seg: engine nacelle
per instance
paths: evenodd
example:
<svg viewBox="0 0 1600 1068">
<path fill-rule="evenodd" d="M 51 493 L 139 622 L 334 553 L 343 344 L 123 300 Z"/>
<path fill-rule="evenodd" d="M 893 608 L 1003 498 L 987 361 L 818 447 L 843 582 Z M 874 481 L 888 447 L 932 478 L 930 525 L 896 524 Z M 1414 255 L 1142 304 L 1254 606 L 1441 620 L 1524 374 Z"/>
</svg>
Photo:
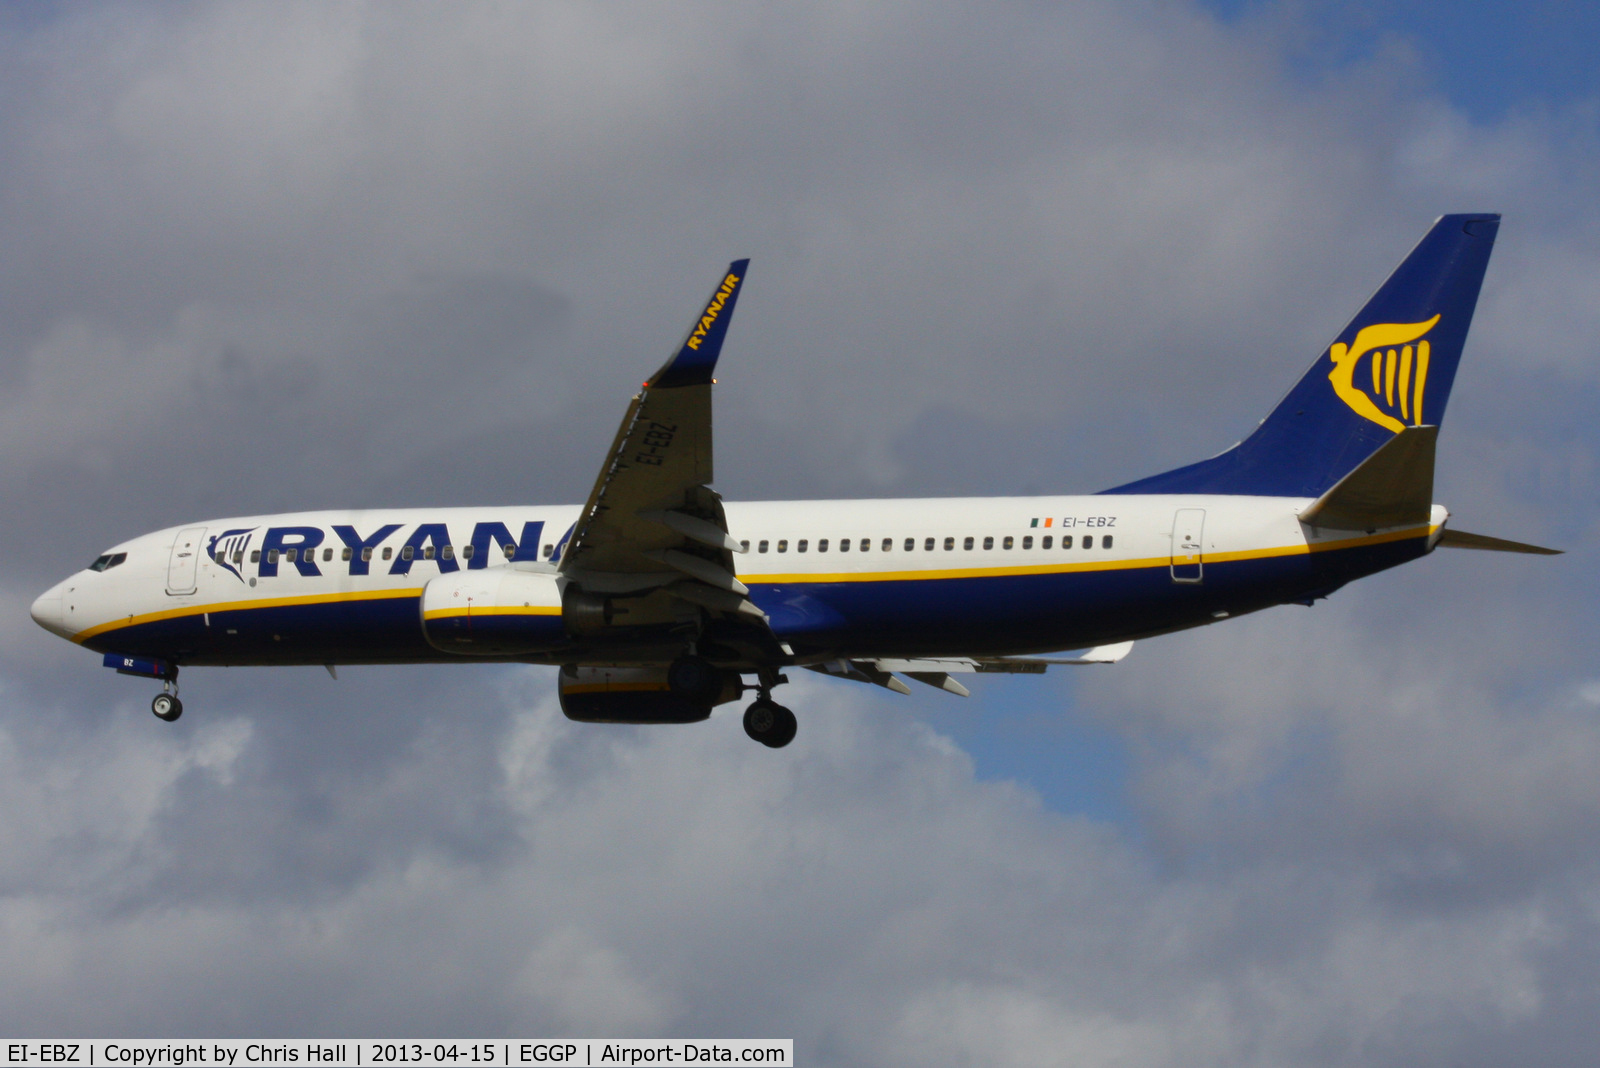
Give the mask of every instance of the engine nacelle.
<svg viewBox="0 0 1600 1068">
<path fill-rule="evenodd" d="M 562 601 L 555 574 L 525 571 L 510 567 L 494 567 L 441 575 L 429 581 L 423 591 L 421 607 L 423 632 L 429 644 L 442 651 L 465 655 L 518 655 L 545 653 L 562 647 L 570 642 L 562 621 Z"/>
<path fill-rule="evenodd" d="M 714 702 L 705 702 L 677 695 L 671 690 L 668 667 L 565 665 L 559 674 L 559 693 L 562 710 L 568 718 L 576 721 L 642 724 L 685 723 L 708 719 L 713 705 L 737 699 L 743 690 L 739 676 L 732 672 L 725 672 L 722 690 Z"/>
</svg>

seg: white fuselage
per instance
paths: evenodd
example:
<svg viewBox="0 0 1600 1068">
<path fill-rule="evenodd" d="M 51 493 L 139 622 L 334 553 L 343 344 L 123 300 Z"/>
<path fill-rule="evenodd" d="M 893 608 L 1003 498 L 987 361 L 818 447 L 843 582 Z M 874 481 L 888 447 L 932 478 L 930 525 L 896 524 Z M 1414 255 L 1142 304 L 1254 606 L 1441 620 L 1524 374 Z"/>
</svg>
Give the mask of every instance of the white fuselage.
<svg viewBox="0 0 1600 1068">
<path fill-rule="evenodd" d="M 726 503 L 728 532 L 748 549 L 734 557 L 739 577 L 798 659 L 836 654 L 933 654 L 951 648 L 1021 654 L 1156 633 L 1311 596 L 1428 551 L 1448 515 L 1437 504 L 1427 525 L 1359 533 L 1318 531 L 1298 521 L 1307 499 L 1245 496 L 1081 496 Z M 417 619 L 424 588 L 439 576 L 501 567 L 548 573 L 559 598 L 562 541 L 581 514 L 578 506 L 304 512 L 214 520 L 148 533 L 107 550 L 126 558 L 102 571 L 81 570 L 37 599 L 33 616 L 49 629 L 96 650 L 172 657 L 188 663 L 335 663 L 454 659 L 424 642 Z M 516 658 L 560 663 L 570 651 L 559 644 L 544 654 Z"/>
</svg>

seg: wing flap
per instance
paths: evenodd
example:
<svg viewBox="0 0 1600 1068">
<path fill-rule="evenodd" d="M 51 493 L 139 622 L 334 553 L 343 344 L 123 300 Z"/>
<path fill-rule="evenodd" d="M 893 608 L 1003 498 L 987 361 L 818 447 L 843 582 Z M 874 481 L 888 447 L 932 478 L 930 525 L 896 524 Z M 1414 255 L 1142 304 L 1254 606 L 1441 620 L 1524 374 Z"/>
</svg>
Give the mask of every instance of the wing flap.
<svg viewBox="0 0 1600 1068">
<path fill-rule="evenodd" d="M 1135 643 L 1127 641 L 1093 648 L 1078 657 L 1047 658 L 999 657 L 992 658 L 976 657 L 837 659 L 807 666 L 812 670 L 831 676 L 883 686 L 902 693 L 911 692 L 894 675 L 901 674 L 930 686 L 965 697 L 971 695 L 967 688 L 950 677 L 955 674 L 986 673 L 1022 674 L 1044 674 L 1050 666 L 1116 663 L 1125 657 Z"/>
</svg>

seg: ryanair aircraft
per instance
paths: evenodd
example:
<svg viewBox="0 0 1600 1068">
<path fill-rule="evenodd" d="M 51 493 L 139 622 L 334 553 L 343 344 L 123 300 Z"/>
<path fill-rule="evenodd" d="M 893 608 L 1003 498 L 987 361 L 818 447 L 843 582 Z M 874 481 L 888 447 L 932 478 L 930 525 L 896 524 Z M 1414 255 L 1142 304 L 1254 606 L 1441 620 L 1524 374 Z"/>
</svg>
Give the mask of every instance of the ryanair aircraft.
<svg viewBox="0 0 1600 1068">
<path fill-rule="evenodd" d="M 105 667 L 163 682 L 151 708 L 160 719 L 177 720 L 179 666 L 367 664 L 480 660 L 559 665 L 559 699 L 567 717 L 589 722 L 680 723 L 707 719 L 713 707 L 754 691 L 743 725 L 752 739 L 779 748 L 794 738 L 797 719 L 770 695 L 794 667 L 910 693 L 901 677 L 967 696 L 956 676 L 1119 661 L 1134 641 L 1287 603 L 1309 604 L 1353 580 L 1420 557 L 1441 546 L 1533 553 L 1553 550 L 1452 530 L 1432 497 L 1435 443 L 1499 222 L 1497 215 L 1443 216 L 1281 402 L 1246 440 L 1207 460 L 1087 496 L 728 503 L 713 490 L 712 377 L 749 264 L 732 262 L 677 353 L 633 397 L 587 501 L 580 506 L 314 512 L 211 520 L 154 532 L 115 546 L 37 599 L 31 614 L 42 627 L 104 655 Z"/>
</svg>

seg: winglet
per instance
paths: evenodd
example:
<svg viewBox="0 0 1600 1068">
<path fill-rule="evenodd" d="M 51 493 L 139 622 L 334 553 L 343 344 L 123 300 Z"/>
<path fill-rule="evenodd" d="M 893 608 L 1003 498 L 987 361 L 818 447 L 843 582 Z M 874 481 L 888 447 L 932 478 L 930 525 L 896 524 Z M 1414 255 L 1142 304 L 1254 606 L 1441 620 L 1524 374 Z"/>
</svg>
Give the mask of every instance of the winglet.
<svg viewBox="0 0 1600 1068">
<path fill-rule="evenodd" d="M 748 258 L 732 261 L 677 353 L 645 384 L 650 388 L 667 388 L 710 383 L 742 283 L 747 272 L 749 262 Z"/>
</svg>

